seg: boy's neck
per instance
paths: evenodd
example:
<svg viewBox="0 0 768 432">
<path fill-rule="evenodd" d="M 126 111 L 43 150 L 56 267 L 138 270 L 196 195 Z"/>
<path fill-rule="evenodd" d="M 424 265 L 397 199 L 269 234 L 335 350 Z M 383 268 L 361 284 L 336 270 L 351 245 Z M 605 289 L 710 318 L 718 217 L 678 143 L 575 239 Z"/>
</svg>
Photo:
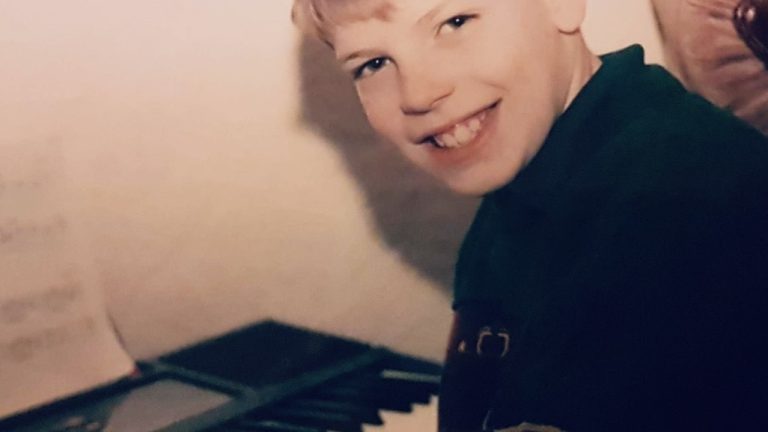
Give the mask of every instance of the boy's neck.
<svg viewBox="0 0 768 432">
<path fill-rule="evenodd" d="M 573 51 L 574 55 L 573 62 L 574 62 L 573 73 L 568 94 L 564 108 L 567 108 L 586 84 L 602 65 L 602 61 L 588 48 L 583 38 L 580 37 L 576 40 L 574 40 L 575 46 Z"/>
</svg>

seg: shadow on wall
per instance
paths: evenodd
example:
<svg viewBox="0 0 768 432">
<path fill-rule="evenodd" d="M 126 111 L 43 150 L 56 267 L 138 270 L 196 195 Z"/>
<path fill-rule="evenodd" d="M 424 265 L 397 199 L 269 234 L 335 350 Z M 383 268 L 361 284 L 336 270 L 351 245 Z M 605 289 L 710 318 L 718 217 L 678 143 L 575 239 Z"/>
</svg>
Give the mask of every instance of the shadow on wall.
<svg viewBox="0 0 768 432">
<path fill-rule="evenodd" d="M 438 283 L 446 292 L 450 292 L 456 255 L 462 239 L 475 212 L 478 203 L 477 199 L 456 196 L 427 175 L 419 171 L 403 159 L 395 149 L 378 141 L 367 123 L 350 80 L 339 68 L 327 46 L 311 38 L 304 38 L 299 51 L 300 61 L 302 100 L 302 120 L 325 137 L 341 154 L 349 171 L 363 189 L 377 229 L 386 244 L 398 252 L 401 258 L 428 278 Z"/>
</svg>

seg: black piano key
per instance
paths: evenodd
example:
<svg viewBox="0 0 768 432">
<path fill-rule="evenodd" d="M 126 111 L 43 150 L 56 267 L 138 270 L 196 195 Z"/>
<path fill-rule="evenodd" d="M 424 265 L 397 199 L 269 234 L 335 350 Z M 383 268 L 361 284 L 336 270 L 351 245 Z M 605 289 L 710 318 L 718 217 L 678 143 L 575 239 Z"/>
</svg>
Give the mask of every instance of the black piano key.
<svg viewBox="0 0 768 432">
<path fill-rule="evenodd" d="M 435 375 L 414 373 L 406 371 L 389 369 L 381 370 L 377 369 L 347 375 L 331 383 L 337 388 L 352 389 L 368 392 L 372 394 L 393 394 L 410 403 L 418 403 L 425 404 L 429 403 L 431 396 L 438 394 L 440 377 Z"/>
<path fill-rule="evenodd" d="M 432 393 L 429 388 L 421 384 L 379 378 L 372 387 L 374 390 L 382 392 L 390 392 L 398 394 L 401 397 L 410 401 L 411 402 L 424 404 L 429 403 Z"/>
<path fill-rule="evenodd" d="M 344 382 L 339 384 L 338 387 L 358 390 L 375 395 L 391 395 L 388 397 L 396 397 L 411 404 L 412 403 L 428 403 L 431 396 L 430 388 L 418 383 L 413 383 L 408 381 L 385 379 L 377 372 L 358 375 Z"/>
<path fill-rule="evenodd" d="M 332 387 L 322 387 L 309 394 L 314 398 L 354 403 L 386 410 L 401 412 L 412 412 L 412 407 L 411 402 L 400 395 L 392 393 L 383 393 L 364 388 L 337 385 Z"/>
<path fill-rule="evenodd" d="M 438 394 L 441 381 L 441 375 L 415 372 L 405 370 L 389 369 L 384 369 L 379 374 L 382 379 L 397 382 L 408 383 L 412 385 L 422 386 L 432 394 L 436 395 Z"/>
<path fill-rule="evenodd" d="M 354 403 L 319 399 L 305 398 L 300 398 L 287 401 L 281 405 L 290 408 L 324 410 L 328 412 L 333 412 L 345 414 L 357 420 L 362 423 L 377 425 L 383 424 L 377 408 Z"/>
<path fill-rule="evenodd" d="M 257 414 L 253 414 L 248 417 L 254 420 L 262 419 L 265 420 L 274 420 L 309 427 L 332 430 L 340 432 L 362 432 L 362 423 L 347 415 L 315 409 L 309 409 L 287 408 L 277 406 Z"/>
<path fill-rule="evenodd" d="M 379 373 L 378 377 L 383 387 L 391 389 L 400 392 L 405 396 L 406 395 L 413 397 L 415 402 L 426 404 L 430 402 L 431 396 L 439 394 L 440 376 L 412 373 L 406 371 L 396 370 L 384 370 Z"/>
<path fill-rule="evenodd" d="M 220 425 L 215 427 L 206 429 L 205 432 L 244 432 L 244 429 L 238 428 L 234 426 L 228 426 Z"/>
<path fill-rule="evenodd" d="M 238 431 L 259 432 L 328 432 L 328 430 L 324 428 L 311 427 L 304 425 L 289 422 L 274 420 L 258 420 L 240 419 L 234 426 Z"/>
<path fill-rule="evenodd" d="M 378 364 L 380 370 L 398 370 L 413 373 L 429 375 L 435 377 L 440 377 L 442 373 L 442 367 L 439 365 L 432 362 L 401 355 L 396 353 L 392 353 L 376 363 Z"/>
<path fill-rule="evenodd" d="M 271 430 L 263 429 L 257 429 L 253 427 L 248 427 L 244 426 L 240 427 L 236 424 L 229 424 L 227 425 L 222 425 L 211 428 L 205 430 L 205 432 L 266 432 L 271 432 Z"/>
</svg>

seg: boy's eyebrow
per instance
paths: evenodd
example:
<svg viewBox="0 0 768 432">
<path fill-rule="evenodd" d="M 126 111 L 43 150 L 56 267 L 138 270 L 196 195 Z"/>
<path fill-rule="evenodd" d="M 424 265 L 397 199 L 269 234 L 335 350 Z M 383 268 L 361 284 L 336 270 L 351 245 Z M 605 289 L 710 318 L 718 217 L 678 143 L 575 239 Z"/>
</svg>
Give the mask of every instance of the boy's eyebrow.
<svg viewBox="0 0 768 432">
<path fill-rule="evenodd" d="M 425 13 L 424 15 L 417 19 L 415 25 L 420 25 L 423 23 L 431 20 L 442 11 L 445 7 L 445 5 L 454 0 L 444 0 L 433 8 Z M 347 55 L 341 60 L 342 64 L 359 57 L 363 57 L 370 56 L 373 50 L 359 50 L 351 53 Z"/>
<path fill-rule="evenodd" d="M 361 50 L 355 51 L 344 57 L 341 61 L 342 65 L 346 63 L 357 58 L 368 57 L 376 55 L 375 51 L 370 49 L 363 49 Z"/>
</svg>

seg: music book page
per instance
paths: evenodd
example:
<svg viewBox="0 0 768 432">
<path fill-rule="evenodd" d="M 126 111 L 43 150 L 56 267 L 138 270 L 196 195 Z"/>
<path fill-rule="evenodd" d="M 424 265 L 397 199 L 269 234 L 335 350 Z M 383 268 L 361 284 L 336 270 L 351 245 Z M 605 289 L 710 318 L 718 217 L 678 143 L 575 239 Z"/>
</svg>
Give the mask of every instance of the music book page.
<svg viewBox="0 0 768 432">
<path fill-rule="evenodd" d="M 32 408 L 121 378 L 132 372 L 135 366 L 120 344 L 107 315 L 102 292 L 97 285 L 91 266 L 92 260 L 78 231 L 77 220 L 69 209 L 67 165 L 61 143 L 52 138 L 19 142 L 0 142 L 0 418 Z"/>
</svg>

